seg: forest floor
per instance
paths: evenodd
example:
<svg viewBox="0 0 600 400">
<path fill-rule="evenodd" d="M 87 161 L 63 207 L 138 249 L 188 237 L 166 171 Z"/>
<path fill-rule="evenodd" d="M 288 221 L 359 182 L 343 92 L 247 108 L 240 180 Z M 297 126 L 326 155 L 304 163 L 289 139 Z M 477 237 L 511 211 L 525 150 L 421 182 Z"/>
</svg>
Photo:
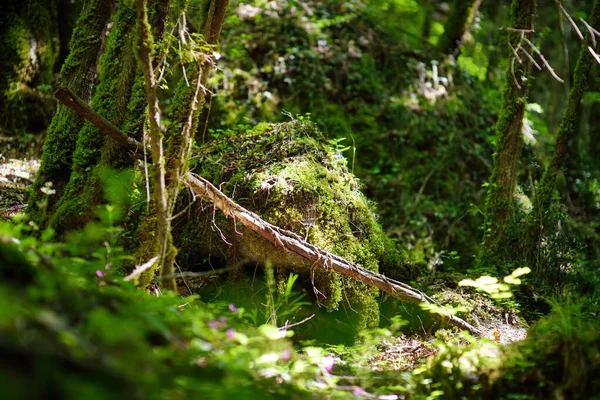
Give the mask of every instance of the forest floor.
<svg viewBox="0 0 600 400">
<path fill-rule="evenodd" d="M 392 370 L 403 371 L 413 370 L 428 357 L 437 354 L 436 337 L 426 332 L 419 334 L 401 335 L 388 338 L 382 341 L 378 347 L 377 351 L 369 360 L 370 369 L 377 371 L 388 371 Z M 506 312 L 503 317 L 499 313 L 481 321 L 477 326 L 482 332 L 481 337 L 503 345 L 524 340 L 527 335 L 527 325 L 521 321 L 514 313 Z M 452 332 L 446 340 L 450 340 L 457 334 Z M 467 345 L 466 341 L 462 344 Z"/>
<path fill-rule="evenodd" d="M 29 188 L 34 179 L 40 165 L 39 159 L 6 159 L 0 153 L 0 220 L 9 220 L 26 207 L 26 199 Z"/>
<path fill-rule="evenodd" d="M 433 335 L 424 331 L 421 333 L 403 334 L 384 339 L 379 345 L 374 354 L 368 361 L 369 368 L 374 371 L 407 371 L 412 370 L 422 363 L 426 358 L 433 355 L 437 352 L 436 339 Z M 28 191 L 40 165 L 39 159 L 9 159 L 1 157 L 0 162 L 0 220 L 10 220 L 27 207 L 26 200 Z M 488 308 L 485 318 L 478 317 L 476 311 L 472 317 L 474 323 L 481 331 L 483 337 L 504 345 L 525 339 L 527 335 L 527 325 L 518 319 L 515 313 L 490 306 L 489 300 L 480 295 L 470 295 L 468 300 L 475 303 L 474 309 Z M 449 334 L 450 339 L 457 334 Z"/>
</svg>

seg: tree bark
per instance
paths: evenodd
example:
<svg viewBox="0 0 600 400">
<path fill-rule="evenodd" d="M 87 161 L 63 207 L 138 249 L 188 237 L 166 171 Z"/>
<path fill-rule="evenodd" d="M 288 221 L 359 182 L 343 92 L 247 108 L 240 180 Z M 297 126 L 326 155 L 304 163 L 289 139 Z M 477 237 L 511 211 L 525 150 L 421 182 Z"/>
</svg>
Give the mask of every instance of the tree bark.
<svg viewBox="0 0 600 400">
<path fill-rule="evenodd" d="M 139 35 L 141 40 L 139 46 L 140 63 L 144 72 L 150 117 L 150 130 L 154 171 L 154 195 L 152 207 L 156 214 L 156 218 L 152 217 L 144 221 L 144 225 L 155 225 L 157 235 L 149 240 L 155 245 L 141 244 L 142 249 L 159 249 L 159 263 L 162 277 L 173 275 L 175 260 L 177 252 L 172 242 L 170 219 L 174 209 L 183 176 L 187 170 L 199 116 L 205 100 L 206 84 L 214 65 L 213 57 L 210 51 L 204 51 L 188 66 L 184 66 L 184 76 L 180 81 L 173 100 L 173 110 L 170 117 L 172 122 L 171 127 L 166 133 L 166 151 L 163 156 L 162 132 L 160 126 L 160 109 L 156 95 L 156 83 L 149 57 L 152 51 L 152 35 L 146 27 L 144 19 L 145 0 L 138 0 L 135 5 L 138 10 Z M 228 0 L 213 0 L 202 3 L 202 19 L 200 28 L 207 45 L 212 46 L 217 44 L 228 5 Z M 176 290 L 175 279 L 163 279 L 164 288 Z M 142 277 L 144 282 L 148 282 L 155 270 L 151 269 L 144 273 Z M 179 27 L 182 31 L 181 35 L 185 35 L 185 27 Z"/>
<path fill-rule="evenodd" d="M 522 128 L 524 115 L 528 97 L 531 62 L 528 57 L 521 57 L 522 62 L 518 62 L 512 49 L 517 49 L 523 42 L 524 37 L 531 40 L 533 33 L 533 24 L 535 12 L 535 0 L 513 0 L 511 7 L 511 28 L 508 32 L 509 46 L 509 58 L 510 66 L 507 71 L 505 86 L 503 93 L 502 106 L 496 128 L 496 149 L 494 155 L 494 167 L 489 183 L 485 212 L 485 230 L 482 247 L 479 256 L 479 265 L 483 267 L 498 267 L 503 265 L 506 260 L 503 254 L 508 243 L 508 227 L 513 216 L 513 204 L 518 175 L 518 161 L 522 146 Z"/>
<path fill-rule="evenodd" d="M 106 140 L 106 136 L 93 124 L 86 123 L 79 132 L 72 164 L 70 179 L 48 224 L 60 234 L 72 230 L 79 229 L 95 218 L 97 205 L 104 203 L 102 172 L 104 167 L 115 169 L 124 169 L 133 167 L 133 159 L 129 157 L 120 149 L 116 151 L 116 144 L 112 141 Z M 93 108 L 109 119 L 113 123 L 120 126 L 130 126 L 132 121 L 138 124 L 137 130 L 141 132 L 141 116 L 146 115 L 143 107 L 131 107 L 131 103 L 144 98 L 144 92 L 139 93 L 136 84 L 141 74 L 135 56 L 132 51 L 135 34 L 135 12 L 132 6 L 123 1 L 118 4 L 104 54 L 101 62 L 102 66 L 96 89 L 91 101 Z M 153 12 L 155 26 L 164 27 L 168 9 L 168 2 L 153 0 L 150 6 Z M 134 129 L 127 129 L 127 133 L 137 137 L 142 135 Z M 162 37 L 162 32 L 154 32 L 158 37 Z M 78 106 L 82 106 L 86 103 L 80 101 Z"/>
<path fill-rule="evenodd" d="M 79 131 L 83 124 L 82 118 L 65 107 L 61 105 L 49 126 L 41 160 L 41 165 L 30 193 L 28 211 L 28 217 L 42 228 L 46 226 L 70 178 L 73 156 Z M 105 30 L 112 14 L 115 0 L 86 0 L 72 36 L 70 47 L 71 51 L 61 69 L 60 85 L 68 87 L 77 95 L 86 102 L 90 100 L 96 77 L 98 60 L 105 37 Z M 48 182 L 52 182 L 55 194 L 47 197 L 41 190 Z"/>
</svg>

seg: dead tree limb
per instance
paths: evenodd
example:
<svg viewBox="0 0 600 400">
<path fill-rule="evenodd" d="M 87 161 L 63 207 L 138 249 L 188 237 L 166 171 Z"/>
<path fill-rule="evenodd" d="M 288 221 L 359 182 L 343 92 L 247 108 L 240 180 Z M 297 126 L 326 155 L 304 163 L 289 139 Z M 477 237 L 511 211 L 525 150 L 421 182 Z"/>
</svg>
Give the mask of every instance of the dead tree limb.
<svg viewBox="0 0 600 400">
<path fill-rule="evenodd" d="M 363 268 L 321 248 L 307 242 L 298 235 L 266 222 L 258 215 L 240 206 L 205 179 L 192 173 L 187 173 L 184 177 L 185 182 L 201 199 L 212 202 L 223 212 L 239 221 L 245 226 L 285 251 L 289 251 L 295 253 L 326 270 L 332 269 L 337 272 L 355 279 L 369 286 L 374 286 L 396 298 L 413 304 L 428 303 L 436 304 L 431 298 L 418 290 L 408 285 Z M 477 329 L 465 321 L 453 315 L 442 316 L 449 323 L 469 331 L 474 334 L 479 333 Z"/>
<path fill-rule="evenodd" d="M 97 114 L 88 104 L 69 89 L 64 87 L 58 87 L 54 93 L 55 97 L 64 105 L 93 124 L 109 136 L 127 150 L 135 154 L 143 154 L 143 145 L 132 138 L 121 132 L 121 130 L 103 117 Z"/>
<path fill-rule="evenodd" d="M 292 252 L 302 257 L 310 262 L 326 270 L 330 269 L 359 281 L 369 286 L 376 287 L 392 296 L 408 303 L 417 304 L 423 303 L 430 304 L 437 304 L 437 302 L 422 292 L 404 283 L 392 279 L 361 267 L 320 247 L 310 244 L 298 235 L 269 223 L 256 214 L 240 206 L 205 179 L 188 171 L 183 177 L 184 183 L 190 187 L 201 199 L 212 203 L 224 213 L 234 218 L 245 226 L 284 251 Z M 432 313 L 435 317 L 440 318 L 450 324 L 469 331 L 473 334 L 481 334 L 479 330 L 462 319 L 451 314 L 443 315 Z M 112 137 L 111 133 L 105 130 L 104 126 L 99 123 L 101 117 L 93 111 L 81 112 L 75 109 L 73 110 Z M 119 137 L 126 136 L 115 127 L 119 133 Z M 118 139 L 118 143 L 122 144 L 122 140 Z M 138 156 L 144 152 L 137 152 Z M 56 98 L 62 102 L 61 98 Z"/>
</svg>

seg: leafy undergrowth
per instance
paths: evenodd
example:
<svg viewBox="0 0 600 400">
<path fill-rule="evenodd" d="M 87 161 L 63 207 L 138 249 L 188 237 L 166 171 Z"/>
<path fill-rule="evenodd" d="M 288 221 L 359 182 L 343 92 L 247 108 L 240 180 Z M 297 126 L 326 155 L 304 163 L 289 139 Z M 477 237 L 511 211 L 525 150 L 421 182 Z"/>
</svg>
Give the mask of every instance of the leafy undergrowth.
<svg viewBox="0 0 600 400">
<path fill-rule="evenodd" d="M 476 339 L 466 334 L 443 337 L 391 335 L 390 330 L 370 330 L 353 346 L 326 346 L 320 348 L 307 343 L 293 345 L 289 339 L 292 334 L 270 325 L 253 326 L 244 319 L 242 310 L 232 304 L 203 302 L 194 296 L 183 298 L 168 292 L 158 296 L 145 293 L 124 280 L 121 265 L 129 257 L 115 244 L 119 231 L 110 224 L 116 217 L 110 208 L 99 214 L 100 222 L 70 235 L 64 243 L 52 242 L 52 231 L 40 232 L 42 241 L 32 238 L 26 226 L 0 223 L 0 346 L 3 356 L 0 365 L 0 387 L 6 398 L 54 397 L 59 398 L 186 398 L 193 395 L 208 398 L 351 398 L 356 397 L 389 399 L 414 398 L 587 398 L 600 390 L 600 335 L 597 303 L 556 305 L 554 313 L 534 326 L 526 340 L 506 346 L 487 339 Z M 396 318 L 389 329 L 396 332 L 404 323 Z"/>
</svg>

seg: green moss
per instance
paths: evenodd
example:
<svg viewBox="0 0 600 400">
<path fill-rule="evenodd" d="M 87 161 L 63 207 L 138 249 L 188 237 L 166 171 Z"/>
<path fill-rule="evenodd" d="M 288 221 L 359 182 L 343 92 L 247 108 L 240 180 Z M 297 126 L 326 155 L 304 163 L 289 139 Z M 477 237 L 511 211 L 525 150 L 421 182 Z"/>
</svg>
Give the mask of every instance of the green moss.
<svg viewBox="0 0 600 400">
<path fill-rule="evenodd" d="M 28 214 L 31 219 L 41 226 L 46 226 L 56 207 L 70 178 L 73 156 L 78 138 L 78 134 L 83 124 L 81 118 L 63 106 L 54 117 L 48 129 L 40 169 L 32 188 L 29 200 Z M 59 85 L 67 86 L 82 99 L 90 100 L 98 58 L 103 40 L 105 27 L 112 13 L 114 0 L 86 1 L 83 7 L 81 15 L 74 30 L 70 45 L 71 51 L 62 67 Z M 56 193 L 47 198 L 40 190 L 47 182 L 52 182 Z"/>
<path fill-rule="evenodd" d="M 87 121 L 79 133 L 74 154 L 73 154 L 70 179 L 50 221 L 50 225 L 58 232 L 62 232 L 82 227 L 94 217 L 95 208 L 102 199 L 102 182 L 96 171 L 102 156 L 105 165 L 116 167 L 114 160 L 122 160 L 124 151 L 111 141 L 106 139 L 106 134 Z M 91 105 L 94 110 L 118 126 L 123 123 L 127 115 L 132 89 L 138 69 L 131 47 L 131 39 L 135 22 L 135 14 L 132 7 L 122 4 L 118 8 L 102 61 L 101 75 Z"/>
<path fill-rule="evenodd" d="M 39 133 L 45 129 L 56 108 L 50 93 L 42 88 L 52 83 L 54 70 L 58 56 L 58 27 L 56 15 L 56 0 L 33 0 L 27 3 L 13 0 L 7 0 L 3 5 L 2 15 L 0 15 L 0 52 L 2 56 L 0 67 L 3 72 L 0 76 L 0 128 L 15 136 L 25 133 Z"/>
<path fill-rule="evenodd" d="M 484 238 L 478 262 L 481 267 L 502 267 L 512 260 L 510 256 L 506 257 L 503 249 L 510 247 L 509 238 L 509 226 L 514 213 L 514 196 L 518 175 L 518 161 L 522 146 L 522 126 L 529 89 L 529 78 L 531 66 L 531 60 L 526 60 L 522 63 L 516 63 L 515 68 L 507 70 L 502 100 L 502 107 L 496 127 L 496 149 L 493 157 L 494 161 L 494 167 L 489 182 L 485 213 L 486 217 Z M 533 25 L 533 17 L 535 13 L 535 0 L 523 1 L 513 0 L 511 7 L 511 26 L 517 29 L 531 29 Z M 509 31 L 509 44 L 514 47 L 520 43 L 520 32 Z M 508 57 L 513 57 L 512 52 Z"/>
<path fill-rule="evenodd" d="M 269 222 L 300 235 L 312 243 L 372 271 L 379 271 L 379 262 L 400 263 L 394 267 L 401 269 L 404 265 L 403 255 L 386 238 L 376 218 L 373 206 L 360 191 L 360 182 L 348 171 L 345 158 L 323 139 L 322 135 L 311 122 L 296 121 L 282 124 L 260 124 L 253 129 L 222 133 L 203 148 L 192 166 L 196 173 L 210 180 L 242 205 L 257 213 Z M 225 258 L 228 263 L 243 261 L 265 264 L 268 259 L 277 267 L 284 267 L 301 274 L 309 291 L 314 292 L 317 302 L 331 311 L 343 308 L 347 319 L 353 320 L 358 330 L 378 325 L 377 291 L 340 274 L 314 267 L 296 255 L 286 253 L 249 231 L 238 228 L 241 235 L 234 231 L 232 221 L 218 216 L 213 223 L 213 213 L 198 210 L 188 215 L 188 223 L 179 225 L 176 244 L 181 248 L 183 265 L 204 259 L 209 256 Z M 215 227 L 216 224 L 233 246 L 224 243 Z"/>
</svg>

